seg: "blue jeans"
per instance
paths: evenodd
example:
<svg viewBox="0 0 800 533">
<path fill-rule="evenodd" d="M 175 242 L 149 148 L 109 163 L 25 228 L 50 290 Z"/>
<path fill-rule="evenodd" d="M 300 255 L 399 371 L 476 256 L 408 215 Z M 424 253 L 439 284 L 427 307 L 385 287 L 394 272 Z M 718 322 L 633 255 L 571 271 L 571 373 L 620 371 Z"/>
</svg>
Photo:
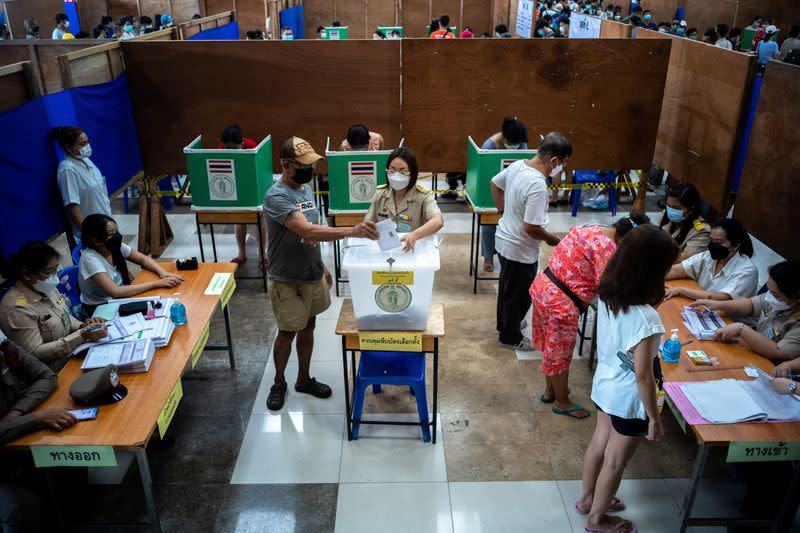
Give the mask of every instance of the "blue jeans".
<svg viewBox="0 0 800 533">
<path fill-rule="evenodd" d="M 496 225 L 490 225 L 488 226 L 481 226 L 481 247 L 482 257 L 486 259 L 493 259 L 494 254 L 496 253 L 495 246 Z"/>
</svg>

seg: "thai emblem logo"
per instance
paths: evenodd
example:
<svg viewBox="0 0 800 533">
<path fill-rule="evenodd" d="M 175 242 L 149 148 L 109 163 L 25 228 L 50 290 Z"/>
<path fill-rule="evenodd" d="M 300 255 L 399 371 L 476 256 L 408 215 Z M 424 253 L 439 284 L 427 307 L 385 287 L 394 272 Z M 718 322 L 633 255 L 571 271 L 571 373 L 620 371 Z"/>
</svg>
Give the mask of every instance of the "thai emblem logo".
<svg viewBox="0 0 800 533">
<path fill-rule="evenodd" d="M 373 161 L 348 162 L 349 178 L 349 193 L 351 203 L 361 203 L 370 202 L 375 193 L 377 184 L 376 163 Z"/>
<path fill-rule="evenodd" d="M 237 188 L 233 160 L 207 160 L 207 169 L 209 189 L 209 195 L 211 200 L 237 200 Z"/>
<path fill-rule="evenodd" d="M 394 284 L 385 284 L 380 286 L 376 289 L 375 296 L 375 301 L 379 308 L 386 312 L 393 313 L 398 313 L 403 311 L 408 308 L 412 301 L 412 294 L 408 287 L 404 285 Z"/>
</svg>

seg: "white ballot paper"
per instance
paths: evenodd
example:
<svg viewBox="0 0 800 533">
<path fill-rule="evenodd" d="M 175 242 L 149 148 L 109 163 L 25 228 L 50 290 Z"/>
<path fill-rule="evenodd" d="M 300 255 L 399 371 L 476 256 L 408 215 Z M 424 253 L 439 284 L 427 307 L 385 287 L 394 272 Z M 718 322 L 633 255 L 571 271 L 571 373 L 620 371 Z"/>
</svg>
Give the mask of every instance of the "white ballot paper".
<svg viewBox="0 0 800 533">
<path fill-rule="evenodd" d="M 381 251 L 388 251 L 398 248 L 402 246 L 397 230 L 396 223 L 390 219 L 385 219 L 380 221 L 375 225 L 379 233 L 378 245 Z"/>
</svg>

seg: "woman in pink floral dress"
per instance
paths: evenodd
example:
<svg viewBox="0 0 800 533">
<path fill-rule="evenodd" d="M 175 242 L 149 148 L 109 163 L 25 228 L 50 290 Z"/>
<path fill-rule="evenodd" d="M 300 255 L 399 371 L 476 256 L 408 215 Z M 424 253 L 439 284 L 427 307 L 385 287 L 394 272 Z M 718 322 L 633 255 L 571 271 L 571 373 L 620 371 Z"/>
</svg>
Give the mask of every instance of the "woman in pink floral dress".
<svg viewBox="0 0 800 533">
<path fill-rule="evenodd" d="M 568 376 L 577 336 L 579 316 L 590 303 L 596 301 L 598 284 L 608 261 L 616 250 L 616 246 L 626 233 L 640 224 L 650 223 L 649 218 L 643 214 L 630 217 L 626 216 L 610 226 L 587 225 L 573 228 L 554 249 L 546 269 L 538 274 L 532 284 L 529 291 L 532 299 L 532 347 L 544 353 L 540 369 L 546 378 L 546 389 L 539 399 L 545 403 L 554 403 L 552 412 L 576 418 L 585 418 L 591 413 L 569 399 Z"/>
</svg>

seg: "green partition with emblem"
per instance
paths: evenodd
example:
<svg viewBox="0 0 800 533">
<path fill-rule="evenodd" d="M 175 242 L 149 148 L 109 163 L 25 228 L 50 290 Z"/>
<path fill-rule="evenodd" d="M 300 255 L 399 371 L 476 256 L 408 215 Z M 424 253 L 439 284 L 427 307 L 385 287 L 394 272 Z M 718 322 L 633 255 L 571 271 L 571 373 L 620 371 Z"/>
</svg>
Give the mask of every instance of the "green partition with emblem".
<svg viewBox="0 0 800 533">
<path fill-rule="evenodd" d="M 372 199 L 378 186 L 386 184 L 387 180 L 385 171 L 388 158 L 393 150 L 365 151 L 331 151 L 330 138 L 328 138 L 325 152 L 328 168 L 329 194 L 329 210 L 336 212 L 362 212 L 368 210 Z M 401 139 L 400 146 L 404 145 Z"/>
<path fill-rule="evenodd" d="M 338 27 L 325 27 L 325 40 L 348 40 L 349 27 L 345 26 L 340 26 Z"/>
<path fill-rule="evenodd" d="M 468 143 L 467 175 L 465 189 L 472 205 L 478 208 L 489 209 L 496 208 L 491 195 L 491 179 L 509 165 L 518 160 L 531 158 L 537 154 L 537 149 L 526 149 L 512 150 L 500 149 L 490 150 L 479 148 L 470 135 Z"/>
<path fill-rule="evenodd" d="M 261 206 L 266 192 L 273 182 L 272 165 L 272 143 L 271 136 L 267 136 L 253 149 L 213 149 L 204 147 L 202 136 L 198 136 L 183 150 L 187 160 L 188 175 L 191 185 L 193 205 L 199 207 L 226 208 L 235 209 Z"/>
<path fill-rule="evenodd" d="M 390 34 L 393 31 L 398 31 L 401 39 L 403 36 L 403 26 L 378 26 L 377 29 L 383 33 L 387 39 L 391 39 Z"/>
</svg>

